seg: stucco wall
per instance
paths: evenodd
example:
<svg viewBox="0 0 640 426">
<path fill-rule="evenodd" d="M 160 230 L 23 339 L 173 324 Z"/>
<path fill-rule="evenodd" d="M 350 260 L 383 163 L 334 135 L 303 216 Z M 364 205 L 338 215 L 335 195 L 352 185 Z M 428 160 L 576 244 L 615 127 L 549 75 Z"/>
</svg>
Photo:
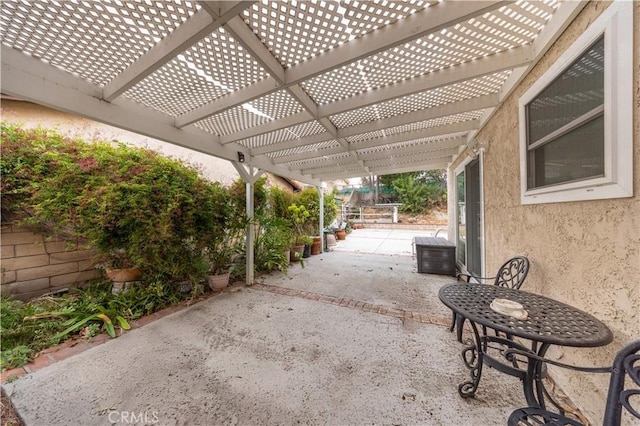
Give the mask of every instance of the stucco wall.
<svg viewBox="0 0 640 426">
<path fill-rule="evenodd" d="M 554 349 L 548 354 L 565 362 L 586 365 L 605 365 L 611 363 L 615 352 L 625 343 L 640 338 L 640 199 L 640 92 L 640 2 L 634 5 L 634 194 L 632 198 L 533 205 L 520 205 L 520 171 L 518 121 L 518 99 L 562 54 L 606 7 L 607 3 L 593 2 L 588 5 L 514 92 L 497 111 L 477 137 L 479 141 L 490 145 L 484 156 L 485 267 L 487 271 L 495 271 L 503 261 L 516 254 L 526 255 L 531 260 L 531 271 L 524 286 L 526 290 L 546 295 L 592 313 L 610 327 L 616 337 L 612 344 L 600 349 Z M 551 373 L 562 388 L 594 423 L 601 423 L 609 375 L 568 374 L 566 370 L 553 369 Z"/>
<path fill-rule="evenodd" d="M 230 185 L 239 175 L 231 162 L 174 145 L 94 121 L 28 102 L 5 99 L 2 99 L 0 106 L 1 119 L 7 122 L 18 124 L 25 128 L 42 127 L 55 129 L 61 133 L 82 138 L 87 141 L 98 140 L 115 140 L 136 146 L 148 148 L 162 153 L 168 156 L 182 159 L 199 168 L 208 179 L 218 181 L 225 185 Z"/>
</svg>

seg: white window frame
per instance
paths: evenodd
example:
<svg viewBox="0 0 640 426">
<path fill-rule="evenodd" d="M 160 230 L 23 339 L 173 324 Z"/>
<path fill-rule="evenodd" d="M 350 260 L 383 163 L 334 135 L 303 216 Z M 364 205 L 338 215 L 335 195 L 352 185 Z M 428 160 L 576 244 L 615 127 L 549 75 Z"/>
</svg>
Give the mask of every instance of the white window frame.
<svg viewBox="0 0 640 426">
<path fill-rule="evenodd" d="M 633 2 L 614 1 L 562 55 L 524 94 L 519 101 L 520 158 L 521 200 L 522 204 L 534 204 L 632 197 L 633 193 L 633 16 Z M 590 47 L 603 33 L 605 37 L 604 116 L 604 176 L 579 181 L 532 189 L 527 189 L 527 147 L 527 127 L 526 106 Z"/>
</svg>

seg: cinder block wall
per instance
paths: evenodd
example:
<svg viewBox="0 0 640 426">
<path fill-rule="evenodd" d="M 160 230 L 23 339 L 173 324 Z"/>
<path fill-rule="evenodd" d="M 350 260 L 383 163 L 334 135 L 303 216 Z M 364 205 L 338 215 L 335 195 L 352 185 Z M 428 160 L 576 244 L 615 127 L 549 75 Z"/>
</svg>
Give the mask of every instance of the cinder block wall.
<svg viewBox="0 0 640 426">
<path fill-rule="evenodd" d="M 47 293 L 65 288 L 80 286 L 87 281 L 101 276 L 101 271 L 95 268 L 95 251 L 79 248 L 78 243 L 48 237 L 24 227 L 11 224 L 3 224 L 0 229 L 1 259 L 1 272 L 0 291 L 3 296 L 11 295 L 19 300 L 27 300 Z"/>
</svg>

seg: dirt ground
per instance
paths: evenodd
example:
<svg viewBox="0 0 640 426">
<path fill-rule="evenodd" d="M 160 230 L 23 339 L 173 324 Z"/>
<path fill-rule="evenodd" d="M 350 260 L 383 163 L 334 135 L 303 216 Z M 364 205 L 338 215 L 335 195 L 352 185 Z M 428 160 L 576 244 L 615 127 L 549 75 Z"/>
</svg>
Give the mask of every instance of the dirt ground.
<svg viewBox="0 0 640 426">
<path fill-rule="evenodd" d="M 0 404 L 0 417 L 2 426 L 24 426 L 24 424 L 19 417 L 9 399 L 5 395 L 3 390 L 1 397 Z"/>
<path fill-rule="evenodd" d="M 400 223 L 417 224 L 444 224 L 446 227 L 447 219 L 447 214 L 446 210 L 444 211 L 432 210 L 426 214 L 414 215 L 416 216 L 406 213 L 399 213 L 398 218 Z"/>
<path fill-rule="evenodd" d="M 446 226 L 448 220 L 446 207 L 445 209 L 431 209 L 428 213 L 415 215 L 412 214 L 399 212 L 398 215 L 398 222 L 405 224 L 428 225 L 433 225 Z M 391 209 L 382 209 L 364 207 L 363 212 L 368 215 L 367 219 L 375 219 L 378 217 L 388 219 L 389 221 Z M 380 216 L 371 216 L 378 214 Z"/>
</svg>

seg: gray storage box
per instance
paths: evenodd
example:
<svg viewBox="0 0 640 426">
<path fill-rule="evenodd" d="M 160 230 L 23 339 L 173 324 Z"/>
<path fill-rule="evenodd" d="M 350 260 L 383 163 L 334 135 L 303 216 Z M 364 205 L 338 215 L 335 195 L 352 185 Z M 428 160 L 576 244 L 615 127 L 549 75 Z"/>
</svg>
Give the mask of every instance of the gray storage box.
<svg viewBox="0 0 640 426">
<path fill-rule="evenodd" d="M 451 242 L 443 238 L 423 237 L 415 237 L 415 241 L 417 258 L 418 273 L 427 273 L 456 276 L 455 245 Z"/>
</svg>

